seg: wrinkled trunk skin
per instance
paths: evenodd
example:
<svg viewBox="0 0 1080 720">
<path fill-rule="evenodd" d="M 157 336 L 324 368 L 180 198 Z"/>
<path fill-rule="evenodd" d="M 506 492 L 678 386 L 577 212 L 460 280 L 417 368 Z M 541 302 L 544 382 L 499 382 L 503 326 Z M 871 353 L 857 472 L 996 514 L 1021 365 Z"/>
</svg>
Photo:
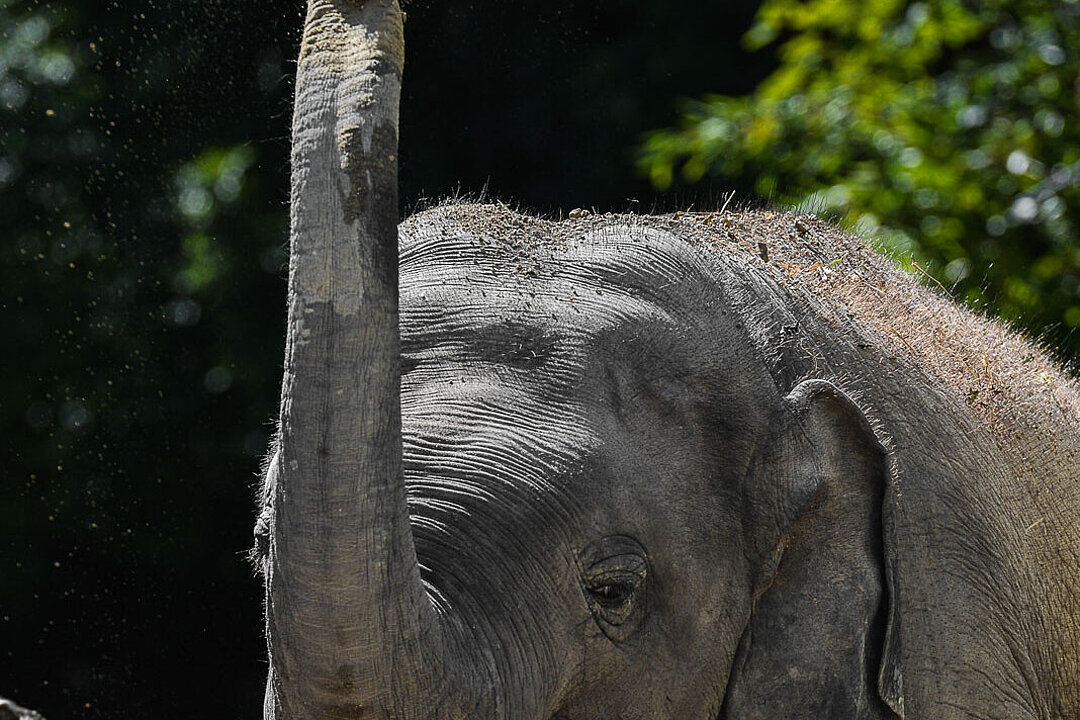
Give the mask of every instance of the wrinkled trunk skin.
<svg viewBox="0 0 1080 720">
<path fill-rule="evenodd" d="M 435 690 L 443 651 L 434 613 L 421 583 L 408 517 L 402 467 L 399 373 L 396 158 L 398 105 L 403 57 L 402 16 L 396 0 L 310 0 L 298 66 L 293 133 L 291 246 L 287 342 L 281 403 L 279 443 L 268 470 L 262 526 L 266 539 L 263 561 L 270 668 L 263 716 L 280 720 L 299 719 L 421 717 Z"/>
</svg>

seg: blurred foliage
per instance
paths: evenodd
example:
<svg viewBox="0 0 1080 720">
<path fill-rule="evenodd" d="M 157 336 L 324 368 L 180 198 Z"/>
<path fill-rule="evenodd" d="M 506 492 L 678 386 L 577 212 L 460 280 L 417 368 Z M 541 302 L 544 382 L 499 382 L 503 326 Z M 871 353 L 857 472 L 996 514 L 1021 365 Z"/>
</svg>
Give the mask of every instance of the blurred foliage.
<svg viewBox="0 0 1080 720">
<path fill-rule="evenodd" d="M 283 352 L 291 61 L 297 53 L 303 4 L 292 0 L 0 0 L 0 468 L 0 692 L 53 718 L 259 717 L 266 669 L 260 586 L 245 562 L 254 517 L 252 489 L 276 414 Z M 476 194 L 488 185 L 501 196 L 550 212 L 589 205 L 622 209 L 651 192 L 647 181 L 633 175 L 631 148 L 643 131 L 666 121 L 672 98 L 710 87 L 745 93 L 772 68 L 769 63 L 751 65 L 736 40 L 756 12 L 756 0 L 725 3 L 487 1 L 462 3 L 409 2 L 408 61 L 402 113 L 402 197 L 405 210 L 459 191 Z"/>
<path fill-rule="evenodd" d="M 705 177 L 754 178 L 756 193 L 781 202 L 831 211 L 859 230 L 879 239 L 899 260 L 918 263 L 967 301 L 1025 326 L 1067 356 L 1080 357 L 1080 241 L 1080 123 L 1076 122 L 1080 81 L 1080 5 L 1074 0 L 950 0 L 859 2 L 855 0 L 766 0 L 743 42 L 752 50 L 778 43 L 780 66 L 748 96 L 711 96 L 686 104 L 679 127 L 648 134 L 638 157 L 639 167 L 659 189 Z"/>
<path fill-rule="evenodd" d="M 296 13 L 252 15 L 245 43 L 226 43 L 237 8 L 136 3 L 0 1 L 0 318 L 2 325 L 0 528 L 0 691 L 52 717 L 176 717 L 201 713 L 184 706 L 193 686 L 214 699 L 217 715 L 235 717 L 250 713 L 262 693 L 260 590 L 242 556 L 250 541 L 251 487 L 268 437 L 279 383 L 281 286 L 286 232 L 284 128 L 268 131 L 267 118 L 282 118 L 289 92 L 283 58 L 293 52 Z M 246 111 L 245 121 L 218 111 L 231 98 Z"/>
</svg>

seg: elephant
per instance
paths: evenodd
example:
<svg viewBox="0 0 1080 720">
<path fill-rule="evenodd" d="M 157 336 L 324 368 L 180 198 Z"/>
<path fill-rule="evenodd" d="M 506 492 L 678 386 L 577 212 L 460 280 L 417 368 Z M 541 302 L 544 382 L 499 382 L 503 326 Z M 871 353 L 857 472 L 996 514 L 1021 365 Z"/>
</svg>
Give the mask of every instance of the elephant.
<svg viewBox="0 0 1080 720">
<path fill-rule="evenodd" d="M 741 719 L 758 718 L 1080 718 L 1080 386 L 1031 342 L 998 323 L 965 310 L 895 267 L 860 240 L 815 217 L 776 211 L 681 213 L 657 217 L 597 214 L 547 221 L 494 204 L 445 203 L 397 224 L 397 103 L 402 73 L 402 16 L 395 0 L 310 0 L 298 65 L 293 138 L 289 310 L 279 426 L 262 481 L 254 556 L 265 583 L 269 667 L 264 718 Z"/>
</svg>

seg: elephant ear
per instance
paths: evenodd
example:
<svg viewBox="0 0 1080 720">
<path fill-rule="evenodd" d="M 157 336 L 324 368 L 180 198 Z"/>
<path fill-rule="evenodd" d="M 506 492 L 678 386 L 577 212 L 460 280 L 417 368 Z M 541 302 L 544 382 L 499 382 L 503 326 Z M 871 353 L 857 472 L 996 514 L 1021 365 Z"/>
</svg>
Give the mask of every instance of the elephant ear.
<svg viewBox="0 0 1080 720">
<path fill-rule="evenodd" d="M 833 384 L 816 379 L 799 384 L 790 394 L 756 463 L 749 502 L 748 547 L 766 559 L 757 580 L 754 606 L 731 671 L 722 717 L 728 720 L 758 718 L 904 718 L 896 565 L 891 538 L 894 501 L 888 455 L 859 407 Z"/>
</svg>

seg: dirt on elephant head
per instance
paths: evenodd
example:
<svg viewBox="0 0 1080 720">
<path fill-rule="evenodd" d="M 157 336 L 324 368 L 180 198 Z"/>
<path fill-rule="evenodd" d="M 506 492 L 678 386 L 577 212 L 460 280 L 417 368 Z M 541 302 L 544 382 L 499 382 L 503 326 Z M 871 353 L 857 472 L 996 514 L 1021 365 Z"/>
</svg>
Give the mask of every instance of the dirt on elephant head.
<svg viewBox="0 0 1080 720">
<path fill-rule="evenodd" d="M 814 216 L 762 211 L 718 214 L 683 214 L 671 217 L 682 233 L 691 232 L 708 242 L 725 243 L 763 267 L 777 282 L 814 298 L 833 312 L 846 316 L 864 329 L 881 352 L 905 356 L 955 391 L 996 437 L 1012 439 L 1010 454 L 1021 452 L 1024 466 L 1047 456 L 1075 464 L 1080 443 L 1080 390 L 1076 381 L 1043 350 L 998 320 L 978 315 L 956 304 L 929 275 L 917 277 L 905 272 L 861 240 Z"/>
<path fill-rule="evenodd" d="M 451 204 L 440 207 L 458 226 L 504 247 L 512 269 L 527 274 L 537 247 L 570 242 L 610 226 L 647 226 L 732 254 L 767 273 L 778 285 L 849 326 L 854 325 L 877 351 L 907 359 L 954 392 L 994 435 L 1020 468 L 1048 462 L 1074 468 L 1080 459 L 1080 385 L 1037 344 L 1001 322 L 961 307 L 928 275 L 919 278 L 904 271 L 864 241 L 813 215 L 763 210 L 676 213 L 660 216 L 575 213 L 575 217 L 560 221 L 538 219 L 514 211 L 502 203 L 488 204 Z"/>
</svg>

